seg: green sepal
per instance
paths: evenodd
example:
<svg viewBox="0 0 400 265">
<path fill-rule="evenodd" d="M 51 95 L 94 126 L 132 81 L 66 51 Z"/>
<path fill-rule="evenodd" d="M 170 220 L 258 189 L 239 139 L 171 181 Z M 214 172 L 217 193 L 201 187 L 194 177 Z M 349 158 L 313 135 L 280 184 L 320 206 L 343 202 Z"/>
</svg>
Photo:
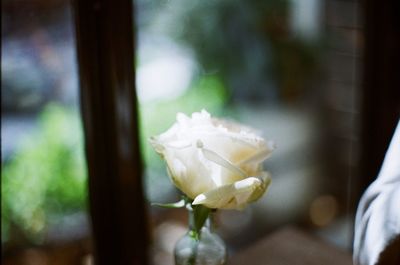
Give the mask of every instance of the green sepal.
<svg viewBox="0 0 400 265">
<path fill-rule="evenodd" d="M 212 209 L 209 208 L 202 205 L 192 205 L 192 200 L 186 196 L 182 196 L 182 198 L 180 201 L 173 203 L 165 203 L 167 204 L 159 203 L 151 203 L 152 206 L 156 206 L 166 208 L 181 208 L 186 207 L 188 211 L 193 211 L 194 223 L 194 231 L 193 235 L 191 235 L 193 238 L 198 239 L 200 234 L 201 234 L 201 230 L 205 223 Z"/>
<path fill-rule="evenodd" d="M 202 205 L 192 205 L 193 212 L 194 216 L 194 225 L 195 230 L 199 235 L 201 231 L 201 230 L 204 225 L 204 224 L 210 213 L 211 209 L 206 207 Z"/>
</svg>

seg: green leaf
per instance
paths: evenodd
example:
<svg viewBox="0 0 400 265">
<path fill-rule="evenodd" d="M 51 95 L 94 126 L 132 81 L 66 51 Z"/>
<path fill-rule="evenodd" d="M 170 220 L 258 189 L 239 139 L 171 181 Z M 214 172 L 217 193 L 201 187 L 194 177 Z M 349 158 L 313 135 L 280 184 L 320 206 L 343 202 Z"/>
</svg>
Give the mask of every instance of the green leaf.
<svg viewBox="0 0 400 265">
<path fill-rule="evenodd" d="M 202 205 L 192 205 L 194 216 L 194 227 L 196 232 L 200 234 L 201 229 L 203 226 L 210 213 L 211 209 L 206 207 Z"/>
<path fill-rule="evenodd" d="M 156 206 L 166 208 L 181 208 L 185 206 L 186 205 L 186 201 L 183 199 L 180 200 L 180 201 L 173 203 L 165 203 L 167 204 L 159 203 L 151 203 L 152 206 Z"/>
</svg>

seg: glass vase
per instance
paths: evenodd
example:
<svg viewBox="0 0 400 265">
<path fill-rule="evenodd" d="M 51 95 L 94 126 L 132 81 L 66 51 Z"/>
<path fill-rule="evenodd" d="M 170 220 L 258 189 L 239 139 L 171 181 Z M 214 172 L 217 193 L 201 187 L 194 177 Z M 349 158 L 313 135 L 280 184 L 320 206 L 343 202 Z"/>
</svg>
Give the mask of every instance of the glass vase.
<svg viewBox="0 0 400 265">
<path fill-rule="evenodd" d="M 226 246 L 224 242 L 213 230 L 213 215 L 211 212 L 205 223 L 198 234 L 194 229 L 194 217 L 192 211 L 189 211 L 189 231 L 176 243 L 174 251 L 175 265 L 222 265 L 226 264 L 227 255 L 226 250 Z"/>
</svg>

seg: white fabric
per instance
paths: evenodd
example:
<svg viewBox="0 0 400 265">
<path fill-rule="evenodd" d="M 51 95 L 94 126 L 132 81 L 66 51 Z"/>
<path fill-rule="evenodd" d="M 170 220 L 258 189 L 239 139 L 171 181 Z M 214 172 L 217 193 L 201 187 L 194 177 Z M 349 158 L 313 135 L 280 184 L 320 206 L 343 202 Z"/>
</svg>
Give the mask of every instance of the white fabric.
<svg viewBox="0 0 400 265">
<path fill-rule="evenodd" d="M 356 216 L 355 230 L 354 249 L 353 259 L 355 264 L 360 265 L 369 265 L 382 264 L 378 262 L 383 259 L 382 253 L 396 238 L 400 237 L 400 121 L 399 121 L 379 174 L 377 178 L 365 192 L 360 201 Z M 400 248 L 397 252 L 400 253 Z"/>
</svg>

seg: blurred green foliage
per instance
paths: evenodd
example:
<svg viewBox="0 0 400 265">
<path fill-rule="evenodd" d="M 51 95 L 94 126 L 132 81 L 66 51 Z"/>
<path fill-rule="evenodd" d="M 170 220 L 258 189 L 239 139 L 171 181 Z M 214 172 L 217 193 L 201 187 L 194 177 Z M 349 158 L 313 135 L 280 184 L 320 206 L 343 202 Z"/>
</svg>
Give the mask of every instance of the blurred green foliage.
<svg viewBox="0 0 400 265">
<path fill-rule="evenodd" d="M 3 166 L 2 171 L 2 242 L 7 241 L 13 232 L 24 235 L 28 241 L 36 243 L 42 241 L 46 227 L 56 222 L 64 215 L 78 211 L 83 211 L 86 207 L 86 171 L 83 157 L 82 134 L 80 121 L 77 112 L 69 110 L 57 105 L 51 104 L 40 115 L 37 131 L 21 142 L 20 146 L 10 161 Z M 11 231 L 15 229 L 20 231 Z"/>
<path fill-rule="evenodd" d="M 292 0 L 263 0 L 249 1 L 227 0 L 213 1 L 207 0 L 201 1 L 172 0 L 168 1 L 154 1 L 138 0 L 139 11 L 138 15 L 142 32 L 158 35 L 165 35 L 193 50 L 196 59 L 204 73 L 217 72 L 225 86 L 230 90 L 233 102 L 241 102 L 245 101 L 267 103 L 276 101 L 287 102 L 295 101 L 307 95 L 311 83 L 318 75 L 318 59 L 321 54 L 322 44 L 321 39 L 307 40 L 294 33 L 290 27 Z"/>
<path fill-rule="evenodd" d="M 21 142 L 13 157 L 2 167 L 2 242 L 12 241 L 15 235 L 30 243 L 40 243 L 45 239 L 46 229 L 50 226 L 57 226 L 64 216 L 86 210 L 86 171 L 83 147 L 82 128 L 78 112 L 59 105 L 51 104 L 40 115 L 37 130 Z M 142 150 L 147 168 L 154 172 L 158 170 L 159 174 L 149 174 L 147 187 L 148 195 L 160 193 L 160 189 L 165 189 L 160 183 L 167 185 L 168 180 L 161 160 L 148 143 L 148 138 L 164 131 L 174 122 L 177 112 L 191 113 L 205 108 L 212 113 L 221 113 L 223 105 L 226 101 L 227 95 L 221 83 L 216 77 L 210 76 L 198 79 L 188 91 L 177 99 L 141 104 L 140 109 L 141 126 L 140 126 Z"/>
</svg>

